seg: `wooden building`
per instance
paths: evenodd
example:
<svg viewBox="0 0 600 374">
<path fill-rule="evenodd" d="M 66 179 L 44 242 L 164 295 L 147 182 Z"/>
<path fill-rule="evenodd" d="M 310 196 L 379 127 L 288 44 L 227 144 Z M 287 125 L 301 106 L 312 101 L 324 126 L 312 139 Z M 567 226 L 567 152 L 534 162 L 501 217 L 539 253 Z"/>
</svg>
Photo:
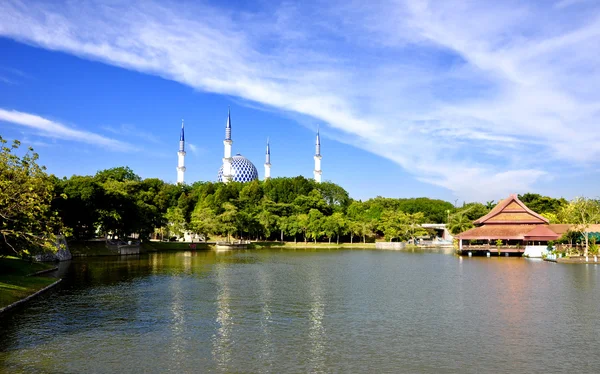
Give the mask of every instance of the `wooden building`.
<svg viewBox="0 0 600 374">
<path fill-rule="evenodd" d="M 531 210 L 522 202 L 518 198 L 516 194 L 512 194 L 506 199 L 497 204 L 489 213 L 474 222 L 476 227 L 466 231 L 457 236 L 459 243 L 459 250 L 473 252 L 482 251 L 496 253 L 515 253 L 523 254 L 528 246 L 541 246 L 546 247 L 548 241 L 557 240 L 567 230 L 569 225 L 549 225 L 548 219 Z M 566 226 L 564 227 L 556 227 L 555 231 L 551 226 Z"/>
</svg>

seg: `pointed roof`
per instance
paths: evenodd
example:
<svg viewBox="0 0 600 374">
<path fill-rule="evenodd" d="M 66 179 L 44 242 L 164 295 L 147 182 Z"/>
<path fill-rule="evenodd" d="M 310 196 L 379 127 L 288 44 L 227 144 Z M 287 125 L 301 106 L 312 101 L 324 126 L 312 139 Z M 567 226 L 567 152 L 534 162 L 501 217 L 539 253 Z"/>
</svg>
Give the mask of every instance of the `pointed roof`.
<svg viewBox="0 0 600 374">
<path fill-rule="evenodd" d="M 524 240 L 525 235 L 533 230 L 538 225 L 528 224 L 509 224 L 507 225 L 489 225 L 479 226 L 468 230 L 456 236 L 456 238 L 463 240 L 494 240 L 498 239 L 505 240 Z"/>
<path fill-rule="evenodd" d="M 228 108 L 228 113 L 226 127 L 226 135 L 225 140 L 231 140 L 231 123 L 230 112 L 230 108 Z"/>
<path fill-rule="evenodd" d="M 184 130 L 184 120 L 182 119 L 181 131 L 180 136 L 180 141 L 185 141 Z"/>
<path fill-rule="evenodd" d="M 320 127 L 318 127 L 318 129 L 316 137 L 316 141 L 315 146 L 316 144 L 316 150 L 315 154 L 316 156 L 320 156 L 320 144 L 321 146 L 320 139 Z"/>
<path fill-rule="evenodd" d="M 475 221 L 474 222 L 475 225 L 494 224 L 548 224 L 550 220 L 534 212 L 526 206 L 523 202 L 519 200 L 516 194 L 511 194 L 508 198 L 498 203 L 489 213 Z"/>
<path fill-rule="evenodd" d="M 555 240 L 560 239 L 561 235 L 555 232 L 547 225 L 537 225 L 535 228 L 524 235 L 524 240 L 535 240 L 544 241 Z"/>
</svg>

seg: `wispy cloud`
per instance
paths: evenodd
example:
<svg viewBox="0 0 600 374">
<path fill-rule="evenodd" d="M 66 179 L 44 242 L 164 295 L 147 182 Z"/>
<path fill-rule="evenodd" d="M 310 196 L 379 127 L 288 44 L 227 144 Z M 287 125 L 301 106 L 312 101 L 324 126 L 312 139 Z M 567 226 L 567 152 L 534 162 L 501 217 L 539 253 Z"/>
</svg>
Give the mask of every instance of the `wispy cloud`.
<svg viewBox="0 0 600 374">
<path fill-rule="evenodd" d="M 13 85 L 17 84 L 26 79 L 30 79 L 32 77 L 21 70 L 10 67 L 4 66 L 0 66 L 0 82 L 6 84 Z"/>
<path fill-rule="evenodd" d="M 74 129 L 62 124 L 39 116 L 34 114 L 26 113 L 13 110 L 7 110 L 0 108 L 0 122 L 4 122 L 26 127 L 35 130 L 35 135 L 56 139 L 73 141 L 85 143 L 118 151 L 130 151 L 135 149 L 135 147 L 127 143 L 100 135 L 91 132 Z"/>
<path fill-rule="evenodd" d="M 118 127 L 108 126 L 102 126 L 101 128 L 106 131 L 116 135 L 130 139 L 143 140 L 153 143 L 157 144 L 161 142 L 159 138 L 155 135 L 151 133 L 145 131 L 135 126 L 135 125 L 124 124 Z"/>
<path fill-rule="evenodd" d="M 193 144 L 188 142 L 187 144 L 188 148 L 192 153 L 197 154 L 198 152 L 198 148 L 197 146 Z"/>
<path fill-rule="evenodd" d="M 15 83 L 14 81 L 10 79 L 3 76 L 0 76 L 0 83 L 8 84 L 9 85 L 14 85 Z"/>
<path fill-rule="evenodd" d="M 311 117 L 329 124 L 331 133 L 340 132 L 339 139 L 395 161 L 419 179 L 449 189 L 462 199 L 498 199 L 510 192 L 523 192 L 561 168 L 596 164 L 599 155 L 600 74 L 596 51 L 600 49 L 600 9 L 595 1 L 562 0 L 550 6 L 542 2 L 501 1 L 448 1 L 431 3 L 425 0 L 363 2 L 359 1 L 303 2 L 301 7 L 287 2 L 235 13 L 211 4 L 128 2 L 116 0 L 107 5 L 97 2 L 55 4 L 11 1 L 0 2 L 0 35 L 44 47 L 171 79 L 204 91 L 230 95 L 288 112 Z"/>
</svg>

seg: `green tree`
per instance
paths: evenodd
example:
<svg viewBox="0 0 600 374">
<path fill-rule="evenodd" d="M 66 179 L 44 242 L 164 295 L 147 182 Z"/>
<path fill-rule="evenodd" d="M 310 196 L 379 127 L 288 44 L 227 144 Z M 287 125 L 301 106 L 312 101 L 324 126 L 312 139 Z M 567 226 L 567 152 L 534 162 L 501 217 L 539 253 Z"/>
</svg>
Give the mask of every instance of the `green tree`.
<svg viewBox="0 0 600 374">
<path fill-rule="evenodd" d="M 361 235 L 363 239 L 363 243 L 366 243 L 366 237 L 372 235 L 374 226 L 373 221 L 366 217 L 363 217 L 361 220 L 356 222 L 358 226 L 359 231 L 359 235 Z"/>
<path fill-rule="evenodd" d="M 218 224 L 216 215 L 210 208 L 199 205 L 197 205 L 192 214 L 190 225 L 191 229 L 196 233 L 202 236 L 205 238 L 217 231 Z"/>
<path fill-rule="evenodd" d="M 129 181 L 136 182 L 140 182 L 141 178 L 137 175 L 128 167 L 116 167 L 96 172 L 95 178 L 98 182 L 103 183 L 109 180 L 113 180 L 121 182 L 125 182 Z"/>
<path fill-rule="evenodd" d="M 518 195 L 519 199 L 529 208 L 534 211 L 538 213 L 552 213 L 556 214 L 565 206 L 569 203 L 563 198 L 558 199 L 538 194 L 530 193 L 526 193 L 523 195 Z"/>
<path fill-rule="evenodd" d="M 589 246 L 589 237 L 590 225 L 600 223 L 600 201 L 577 196 L 566 205 L 562 207 L 559 215 L 563 221 L 573 225 L 571 230 L 580 233 L 583 237 L 585 241 L 584 256 L 588 256 Z"/>
<path fill-rule="evenodd" d="M 257 218 L 263 230 L 266 240 L 271 234 L 272 230 L 276 228 L 279 217 L 272 213 L 267 209 L 262 209 L 258 214 Z"/>
<path fill-rule="evenodd" d="M 421 212 L 411 214 L 406 214 L 404 226 L 403 227 L 407 237 L 411 239 L 414 244 L 416 237 L 422 235 L 427 234 L 427 230 L 426 230 L 420 226 L 425 220 L 425 215 Z"/>
<path fill-rule="evenodd" d="M 317 239 L 321 236 L 323 232 L 324 216 L 318 209 L 312 209 L 309 211 L 308 218 L 307 233 L 309 237 L 313 239 L 316 244 Z"/>
<path fill-rule="evenodd" d="M 472 221 L 465 215 L 461 213 L 458 213 L 451 216 L 449 225 L 448 226 L 449 231 L 454 235 L 459 234 L 473 227 Z"/>
<path fill-rule="evenodd" d="M 183 236 L 186 229 L 186 222 L 185 217 L 183 211 L 180 207 L 176 206 L 168 208 L 165 218 L 167 222 L 168 234 L 169 237 L 174 236 L 180 237 Z"/>
<path fill-rule="evenodd" d="M 489 213 L 489 209 L 484 205 L 480 203 L 467 203 L 469 204 L 464 204 L 462 208 L 458 210 L 457 214 L 463 215 L 471 221 L 474 221 Z"/>
<path fill-rule="evenodd" d="M 354 236 L 360 236 L 361 234 L 361 227 L 359 223 L 355 221 L 348 218 L 346 218 L 347 231 L 350 235 L 350 243 L 353 244 L 353 240 Z"/>
<path fill-rule="evenodd" d="M 391 242 L 395 238 L 400 238 L 405 231 L 405 227 L 408 223 L 407 218 L 405 213 L 398 211 L 386 210 L 382 215 L 379 228 L 384 234 L 385 238 Z"/>
<path fill-rule="evenodd" d="M 303 235 L 305 244 L 307 243 L 307 237 L 309 229 L 310 221 L 309 216 L 310 215 L 302 213 L 304 214 L 299 214 L 294 216 L 294 220 L 296 224 L 298 229 Z"/>
<path fill-rule="evenodd" d="M 349 229 L 348 227 L 348 223 L 344 215 L 340 212 L 335 212 L 329 217 L 332 222 L 332 224 L 335 229 L 336 239 L 336 243 L 339 244 L 339 240 L 340 236 L 347 233 Z"/>
<path fill-rule="evenodd" d="M 279 217 L 278 225 L 281 231 L 286 234 L 293 237 L 295 244 L 297 239 L 297 235 L 302 232 L 302 230 L 299 225 L 298 216 L 293 215 L 288 217 Z M 283 234 L 282 239 L 283 241 Z"/>
<path fill-rule="evenodd" d="M 13 252 L 19 256 L 35 254 L 47 250 L 56 251 L 56 235 L 63 227 L 57 213 L 52 211 L 51 206 L 54 195 L 54 183 L 52 178 L 46 174 L 45 167 L 37 165 L 38 155 L 30 147 L 24 155 L 20 157 L 14 153 L 21 145 L 16 139 L 10 147 L 6 146 L 7 141 L 0 137 L 1 148 L 0 153 L 0 234 L 3 240 L 1 253 Z"/>
<path fill-rule="evenodd" d="M 226 233 L 228 241 L 231 242 L 231 234 L 237 231 L 238 225 L 238 209 L 231 203 L 227 202 L 223 204 L 223 211 L 217 218 L 219 225 L 221 231 Z"/>
<path fill-rule="evenodd" d="M 61 180 L 55 179 L 54 196 L 52 207 L 59 215 L 64 225 L 71 229 L 72 234 L 75 239 L 80 240 L 91 238 L 95 235 L 98 221 L 100 217 L 98 210 L 103 199 L 104 191 L 102 187 L 93 177 L 87 176 L 73 176 L 70 178 Z"/>
</svg>

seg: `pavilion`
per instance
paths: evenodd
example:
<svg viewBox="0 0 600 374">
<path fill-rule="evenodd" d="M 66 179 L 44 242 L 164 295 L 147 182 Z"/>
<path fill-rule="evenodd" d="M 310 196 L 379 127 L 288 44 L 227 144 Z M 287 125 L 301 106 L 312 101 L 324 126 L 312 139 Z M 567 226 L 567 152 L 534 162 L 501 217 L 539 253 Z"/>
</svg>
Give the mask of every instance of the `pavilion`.
<svg viewBox="0 0 600 374">
<path fill-rule="evenodd" d="M 548 219 L 533 211 L 517 198 L 517 194 L 513 194 L 500 202 L 487 214 L 474 222 L 475 227 L 458 235 L 460 252 L 476 252 L 511 253 L 523 254 L 527 251 L 536 253 L 545 250 L 549 241 L 557 240 L 568 230 L 570 225 L 550 225 Z M 502 240 L 502 245 L 496 246 L 498 240 Z"/>
</svg>

